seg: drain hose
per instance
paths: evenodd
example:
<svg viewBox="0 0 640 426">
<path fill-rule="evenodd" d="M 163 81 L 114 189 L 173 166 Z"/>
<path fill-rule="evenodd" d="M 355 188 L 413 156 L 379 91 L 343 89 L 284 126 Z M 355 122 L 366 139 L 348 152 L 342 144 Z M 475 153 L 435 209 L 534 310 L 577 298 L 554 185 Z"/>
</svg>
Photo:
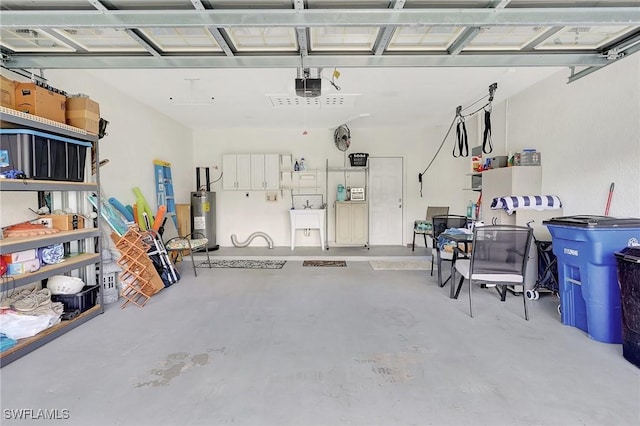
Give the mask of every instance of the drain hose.
<svg viewBox="0 0 640 426">
<path fill-rule="evenodd" d="M 247 247 L 251 242 L 251 241 L 257 237 L 263 237 L 268 244 L 270 250 L 272 249 L 274 244 L 272 238 L 264 232 L 259 231 L 251 234 L 246 241 L 242 242 L 238 242 L 235 234 L 232 234 L 231 237 L 232 244 L 236 247 Z"/>
</svg>

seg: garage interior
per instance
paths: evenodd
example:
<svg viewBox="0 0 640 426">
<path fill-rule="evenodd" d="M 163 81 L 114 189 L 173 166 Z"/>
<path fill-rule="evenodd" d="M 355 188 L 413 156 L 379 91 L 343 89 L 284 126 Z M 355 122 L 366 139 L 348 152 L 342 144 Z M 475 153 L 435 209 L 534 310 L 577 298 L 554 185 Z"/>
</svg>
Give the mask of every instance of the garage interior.
<svg viewBox="0 0 640 426">
<path fill-rule="evenodd" d="M 84 0 L 33 2 L 3 0 L 0 9 L 1 75 L 19 82 L 35 81 L 72 95 L 83 94 L 98 102 L 107 127 L 99 142 L 99 188 L 102 198 L 135 204 L 137 187 L 156 211 L 155 160 L 170 163 L 176 205 L 188 205 L 201 183 L 196 170 L 206 169 L 215 201 L 214 249 L 207 254 L 215 261 L 287 261 L 280 269 L 197 268 L 196 277 L 188 255 L 176 265 L 181 280 L 152 296 L 143 307 L 106 302 L 92 319 L 1 367 L 2 424 L 21 424 L 46 418 L 69 424 L 399 425 L 404 424 L 637 424 L 640 420 L 640 370 L 622 357 L 622 345 L 601 342 L 560 321 L 558 294 L 546 294 L 527 302 L 530 319 L 525 321 L 520 293 L 509 293 L 503 303 L 492 289 L 474 287 L 474 318 L 469 315 L 465 284 L 460 298 L 453 300 L 430 271 L 432 244 L 418 236 L 412 245 L 414 225 L 430 206 L 448 206 L 451 214 L 465 215 L 470 204 L 481 202 L 472 187 L 472 156 L 459 156 L 456 129 L 462 109 L 470 149 L 482 147 L 490 113 L 492 151 L 482 157 L 507 156 L 533 149 L 541 154 L 539 191 L 562 199 L 562 216 L 604 215 L 640 219 L 640 7 L 637 1 L 425 0 L 251 0 Z M 278 189 L 229 188 L 228 156 L 278 155 Z M 365 187 L 368 225 L 364 242 L 340 244 L 337 214 L 338 186 Z M 0 190 L 0 227 L 34 219 L 39 206 L 34 194 Z M 293 229 L 290 220 L 298 196 L 325 204 L 325 229 Z M 396 164 L 395 222 L 384 222 L 390 215 L 374 165 Z M 100 220 L 102 249 L 118 254 L 108 225 Z M 368 154 L 367 174 L 351 170 L 349 154 Z M 350 130 L 349 148 L 341 150 L 333 136 L 345 124 Z M 346 267 L 306 267 L 303 261 L 346 261 Z M 413 264 L 409 269 L 373 269 L 375 261 Z M 255 233 L 267 235 L 240 248 L 233 240 L 245 241 Z M 303 158 L 307 169 L 298 175 L 292 166 Z M 208 259 L 203 252 L 196 253 L 197 264 Z M 3 277 L 3 297 L 11 287 Z"/>
</svg>

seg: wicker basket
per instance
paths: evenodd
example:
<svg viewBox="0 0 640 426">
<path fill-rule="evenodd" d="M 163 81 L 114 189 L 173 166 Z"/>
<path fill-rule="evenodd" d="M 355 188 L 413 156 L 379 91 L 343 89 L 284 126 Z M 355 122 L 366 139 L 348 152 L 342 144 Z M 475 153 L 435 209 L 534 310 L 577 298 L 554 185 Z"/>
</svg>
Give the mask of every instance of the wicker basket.
<svg viewBox="0 0 640 426">
<path fill-rule="evenodd" d="M 351 153 L 353 154 L 349 154 L 349 158 L 351 166 L 354 167 L 362 167 L 367 165 L 367 162 L 369 154 L 367 153 Z"/>
</svg>

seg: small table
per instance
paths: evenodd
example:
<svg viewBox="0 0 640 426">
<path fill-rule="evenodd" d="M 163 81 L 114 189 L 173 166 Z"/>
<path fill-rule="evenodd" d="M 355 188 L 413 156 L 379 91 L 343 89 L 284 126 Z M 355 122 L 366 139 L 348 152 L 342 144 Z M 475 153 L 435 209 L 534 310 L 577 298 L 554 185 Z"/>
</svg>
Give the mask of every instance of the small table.
<svg viewBox="0 0 640 426">
<path fill-rule="evenodd" d="M 464 249 L 464 253 L 469 253 L 469 244 L 473 242 L 473 234 L 449 234 L 445 232 L 439 235 L 439 239 L 440 238 L 457 243 L 453 251 L 453 258 L 451 262 L 451 273 L 450 277 L 451 281 L 450 292 L 450 298 L 455 298 L 455 284 L 453 280 L 455 268 L 455 263 L 459 255 L 460 251 L 457 244 L 463 243 L 465 248 Z M 439 255 L 439 248 L 438 250 L 438 257 Z"/>
</svg>

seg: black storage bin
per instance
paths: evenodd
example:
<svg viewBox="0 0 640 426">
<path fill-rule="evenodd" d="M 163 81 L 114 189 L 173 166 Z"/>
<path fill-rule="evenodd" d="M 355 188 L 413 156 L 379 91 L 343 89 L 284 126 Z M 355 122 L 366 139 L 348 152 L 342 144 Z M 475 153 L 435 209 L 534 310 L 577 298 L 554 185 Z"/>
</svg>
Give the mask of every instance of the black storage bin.
<svg viewBox="0 0 640 426">
<path fill-rule="evenodd" d="M 9 153 L 9 157 L 19 158 L 15 163 L 21 167 L 15 169 L 24 171 L 28 178 L 48 180 L 75 181 L 80 182 L 84 181 L 86 156 L 86 148 L 92 145 L 88 142 L 80 141 L 64 137 L 26 129 L 0 129 L 4 145 L 10 146 L 13 151 Z"/>
<path fill-rule="evenodd" d="M 31 178 L 31 160 L 33 157 L 31 151 L 30 135 L 21 134 L 0 133 L 0 168 L 4 171 L 19 170 L 23 172 L 27 178 Z"/>
<path fill-rule="evenodd" d="M 52 295 L 51 300 L 55 302 L 61 302 L 64 306 L 64 312 L 70 312 L 78 309 L 81 313 L 86 311 L 95 306 L 98 300 L 98 293 L 101 285 L 95 285 L 93 286 L 85 286 L 81 292 L 75 294 L 65 295 Z"/>
<path fill-rule="evenodd" d="M 66 161 L 66 143 L 37 135 L 33 135 L 31 140 L 33 156 L 31 160 L 32 178 L 36 179 L 67 180 Z"/>
<path fill-rule="evenodd" d="M 84 181 L 85 171 L 85 165 L 87 150 L 85 146 L 67 143 L 66 147 L 67 151 L 67 179 L 71 181 L 76 181 L 80 182 Z"/>
<path fill-rule="evenodd" d="M 636 366 L 640 368 L 640 247 L 635 247 L 626 247 L 619 252 L 614 253 L 617 263 L 618 280 L 620 287 L 620 294 L 622 311 L 623 341 L 623 357 Z"/>
</svg>

